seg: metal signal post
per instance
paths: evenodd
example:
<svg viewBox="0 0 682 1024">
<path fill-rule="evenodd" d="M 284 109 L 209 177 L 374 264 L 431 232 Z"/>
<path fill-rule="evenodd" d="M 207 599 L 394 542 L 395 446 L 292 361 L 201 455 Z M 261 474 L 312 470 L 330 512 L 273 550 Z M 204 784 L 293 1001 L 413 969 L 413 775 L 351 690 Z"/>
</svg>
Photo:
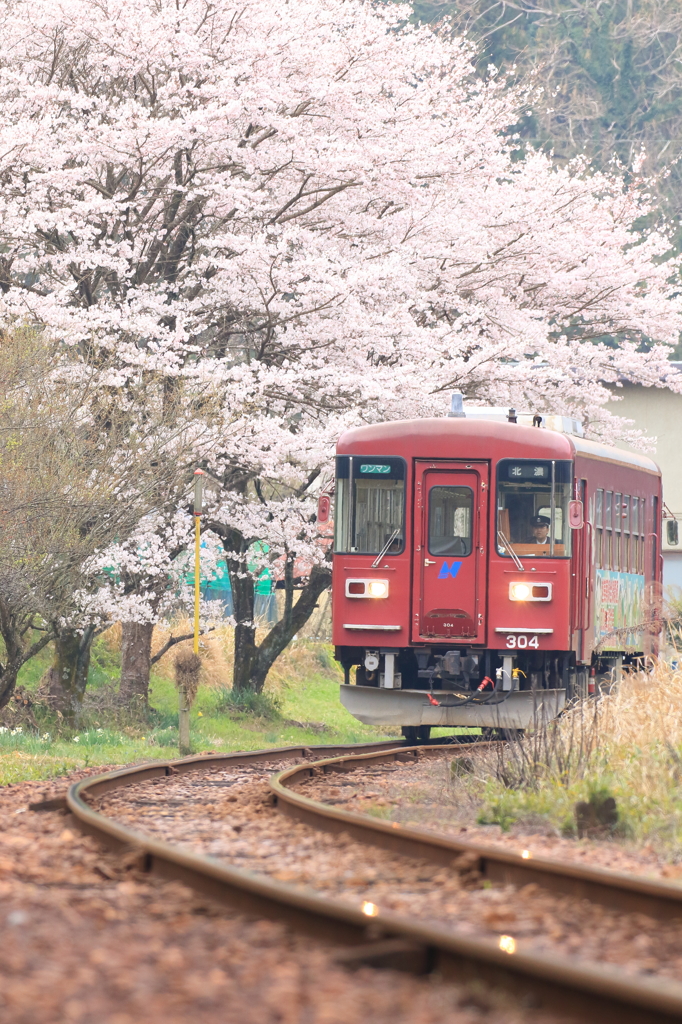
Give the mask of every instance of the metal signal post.
<svg viewBox="0 0 682 1024">
<path fill-rule="evenodd" d="M 194 474 L 194 508 L 195 530 L 195 554 L 194 577 L 194 641 L 193 650 L 196 655 L 199 651 L 200 594 L 200 520 L 202 513 L 202 496 L 204 471 L 197 469 Z"/>
</svg>

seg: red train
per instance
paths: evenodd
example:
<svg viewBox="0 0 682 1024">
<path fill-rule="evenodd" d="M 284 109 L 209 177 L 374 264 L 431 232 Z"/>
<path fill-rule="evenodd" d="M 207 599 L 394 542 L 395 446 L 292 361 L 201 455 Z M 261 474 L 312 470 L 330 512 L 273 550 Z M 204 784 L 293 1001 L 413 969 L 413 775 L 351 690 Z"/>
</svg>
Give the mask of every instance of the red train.
<svg viewBox="0 0 682 1024">
<path fill-rule="evenodd" d="M 618 671 L 623 660 L 654 651 L 663 570 L 660 549 L 662 505 L 660 470 L 651 459 L 552 429 L 538 416 L 531 427 L 495 411 L 471 410 L 475 415 L 384 423 L 347 431 L 338 442 L 335 487 L 333 595 L 333 640 L 345 677 L 340 700 L 354 716 L 365 723 L 400 726 L 410 739 L 427 739 L 431 726 L 475 726 L 508 730 L 525 729 L 536 716 L 554 717 L 572 694 L 587 693 L 595 682 Z"/>
</svg>

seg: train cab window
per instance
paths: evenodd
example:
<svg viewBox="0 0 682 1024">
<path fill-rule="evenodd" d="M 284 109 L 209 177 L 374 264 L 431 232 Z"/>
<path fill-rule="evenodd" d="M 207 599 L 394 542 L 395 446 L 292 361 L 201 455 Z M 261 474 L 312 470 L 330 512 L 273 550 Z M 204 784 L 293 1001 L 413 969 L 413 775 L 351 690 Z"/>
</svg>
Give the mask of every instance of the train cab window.
<svg viewBox="0 0 682 1024">
<path fill-rule="evenodd" d="M 336 462 L 335 507 L 335 552 L 391 555 L 400 553 L 404 548 L 405 490 L 405 461 L 395 457 L 378 457 L 338 456 Z"/>
<path fill-rule="evenodd" d="M 517 555 L 528 557 L 569 557 L 571 549 L 571 532 L 568 526 L 568 505 L 572 495 L 573 465 L 568 461 L 509 460 L 499 462 L 497 481 L 497 549 L 499 554 L 511 557 L 510 549 Z"/>
<path fill-rule="evenodd" d="M 473 489 L 463 486 L 433 486 L 429 493 L 429 534 L 428 545 L 430 553 L 439 556 L 468 556 L 472 551 Z"/>
</svg>

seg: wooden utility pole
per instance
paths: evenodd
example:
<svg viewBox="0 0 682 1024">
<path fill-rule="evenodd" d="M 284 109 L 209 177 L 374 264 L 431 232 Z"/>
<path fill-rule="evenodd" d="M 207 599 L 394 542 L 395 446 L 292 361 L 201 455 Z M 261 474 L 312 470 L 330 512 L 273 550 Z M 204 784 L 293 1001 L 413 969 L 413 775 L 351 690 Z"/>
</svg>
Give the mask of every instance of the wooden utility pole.
<svg viewBox="0 0 682 1024">
<path fill-rule="evenodd" d="M 196 685 L 187 685 L 185 678 L 196 674 L 198 680 L 200 665 L 199 660 L 200 594 L 201 575 L 200 564 L 201 536 L 200 521 L 202 510 L 203 470 L 197 469 L 194 474 L 194 511 L 195 533 L 194 584 L 194 635 L 193 640 L 194 668 L 183 664 L 182 669 L 176 662 L 176 681 L 178 689 L 179 709 L 179 749 L 182 754 L 190 753 L 190 707 L 196 693 Z"/>
</svg>

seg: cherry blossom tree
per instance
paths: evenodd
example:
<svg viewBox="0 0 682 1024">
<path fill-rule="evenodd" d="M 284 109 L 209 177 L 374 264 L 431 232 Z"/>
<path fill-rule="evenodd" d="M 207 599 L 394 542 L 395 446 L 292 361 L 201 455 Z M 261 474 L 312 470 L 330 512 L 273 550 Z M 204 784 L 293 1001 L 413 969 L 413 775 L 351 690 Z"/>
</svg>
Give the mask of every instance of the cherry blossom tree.
<svg viewBox="0 0 682 1024">
<path fill-rule="evenodd" d="M 1 0 L 0 82 L 0 319 L 37 324 L 70 351 L 74 368 L 103 359 L 116 366 L 101 386 L 139 423 L 155 407 L 166 422 L 195 417 L 198 454 L 215 485 L 207 521 L 224 546 L 233 589 L 237 648 L 235 684 L 259 688 L 270 665 L 330 580 L 314 519 L 313 498 L 341 430 L 360 422 L 445 413 L 445 392 L 455 387 L 471 400 L 579 415 L 596 437 L 625 436 L 629 425 L 606 413 L 607 384 L 623 378 L 676 387 L 666 360 L 680 327 L 680 302 L 669 283 L 676 266 L 662 230 L 635 231 L 649 209 L 645 181 L 589 173 L 580 161 L 559 170 L 540 152 L 519 161 L 506 131 L 524 96 L 473 76 L 470 44 L 406 23 L 406 9 L 355 0 L 307 0 L 215 5 L 209 0 Z M 284 568 L 288 614 L 258 646 L 253 619 L 253 572 L 247 568 L 257 539 Z M 311 566 L 307 578 L 296 581 L 291 567 L 298 558 Z"/>
<path fill-rule="evenodd" d="M 167 431 L 150 412 L 146 424 L 111 421 L 105 431 L 93 413 L 102 413 L 101 368 L 81 367 L 78 374 L 60 355 L 60 347 L 35 330 L 13 330 L 0 335 L 0 492 L 3 528 L 0 534 L 0 633 L 5 648 L 0 667 L 0 709 L 11 699 L 21 666 L 53 641 L 55 661 L 49 678 L 52 695 L 68 709 L 85 688 L 91 641 L 105 618 L 98 617 L 94 603 L 102 588 L 101 552 L 116 540 L 120 545 L 156 507 L 164 508 L 187 476 L 177 461 L 183 450 L 182 430 L 177 425 Z M 196 433 L 191 431 L 190 450 L 195 450 Z M 165 448 L 170 445 L 173 462 Z"/>
<path fill-rule="evenodd" d="M 166 510 L 161 509 L 143 518 L 129 536 L 99 552 L 88 568 L 98 585 L 94 592 L 83 593 L 80 612 L 105 624 L 120 618 L 122 625 L 121 674 L 119 695 L 122 703 L 143 708 L 148 704 L 151 667 L 174 645 L 192 637 L 194 632 L 171 634 L 165 644 L 152 656 L 153 625 L 160 620 L 173 618 L 179 610 L 191 614 L 194 594 L 193 573 L 187 554 L 193 545 L 194 528 L 193 517 L 186 509 Z M 205 547 L 202 556 L 202 574 L 210 576 L 217 568 L 217 544 Z M 202 602 L 202 619 L 208 618 L 213 610 Z M 212 628 L 204 621 L 202 633 Z"/>
</svg>

